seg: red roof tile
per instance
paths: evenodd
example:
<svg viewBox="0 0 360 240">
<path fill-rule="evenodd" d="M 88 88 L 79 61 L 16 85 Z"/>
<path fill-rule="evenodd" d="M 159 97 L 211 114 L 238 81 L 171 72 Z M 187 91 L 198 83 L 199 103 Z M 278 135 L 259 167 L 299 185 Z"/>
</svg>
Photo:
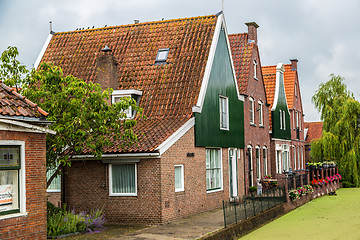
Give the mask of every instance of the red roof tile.
<svg viewBox="0 0 360 240">
<path fill-rule="evenodd" d="M 307 131 L 305 143 L 311 143 L 312 140 L 315 140 L 320 138 L 322 134 L 322 132 L 323 122 L 304 122 L 304 128 L 308 130 Z"/>
<path fill-rule="evenodd" d="M 134 89 L 143 91 L 139 105 L 144 109 L 147 120 L 139 120 L 135 130 L 139 135 L 138 145 L 125 150 L 115 146 L 106 150 L 105 152 L 144 152 L 153 151 L 168 137 L 173 133 L 192 116 L 192 107 L 196 105 L 217 20 L 215 15 L 208 16 L 135 24 L 78 31 L 57 33 L 53 36 L 43 57 L 41 62 L 51 62 L 61 67 L 65 75 L 71 74 L 86 81 L 96 81 L 96 59 L 101 54 L 101 50 L 106 45 L 111 49 L 117 65 L 118 81 L 118 89 Z M 167 60 L 168 64 L 158 65 L 154 64 L 158 50 L 164 48 L 170 48 Z"/>
<path fill-rule="evenodd" d="M 44 118 L 49 114 L 40 108 L 35 104 L 21 95 L 17 93 L 14 89 L 9 87 L 2 83 L 0 83 L 0 114 L 4 116 L 13 117 L 21 117 L 40 118 Z"/>
<path fill-rule="evenodd" d="M 242 33 L 240 34 L 233 34 L 229 35 L 229 39 L 231 50 L 234 66 L 237 78 L 239 89 L 240 94 L 247 94 L 247 88 L 250 71 L 250 67 L 252 63 L 252 54 L 254 46 L 254 43 L 248 43 L 248 33 Z"/>
</svg>

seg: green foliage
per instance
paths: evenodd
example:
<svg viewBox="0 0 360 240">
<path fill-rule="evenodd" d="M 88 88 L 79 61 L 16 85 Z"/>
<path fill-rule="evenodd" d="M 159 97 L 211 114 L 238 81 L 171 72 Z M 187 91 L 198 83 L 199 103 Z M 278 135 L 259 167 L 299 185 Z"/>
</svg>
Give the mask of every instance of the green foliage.
<svg viewBox="0 0 360 240">
<path fill-rule="evenodd" d="M 360 159 L 360 134 L 359 130 L 360 118 L 360 103 L 353 98 L 353 94 L 348 91 L 343 78 L 339 76 L 330 75 L 331 78 L 328 82 L 321 84 L 312 99 L 313 102 L 320 113 L 323 121 L 324 120 L 322 137 L 312 142 L 311 147 L 311 156 L 314 162 L 331 161 L 336 162 L 340 172 L 346 182 L 348 181 L 357 186 L 360 186 L 360 173 L 359 169 Z"/>
<path fill-rule="evenodd" d="M 9 86 L 16 87 L 16 90 L 19 91 L 22 83 L 23 83 L 23 78 L 28 72 L 28 71 L 25 66 L 20 63 L 16 58 L 18 54 L 18 51 L 16 47 L 12 47 L 10 46 L 1 54 L 0 59 L 1 62 L 0 67 L 0 79 L 2 79 L 4 83 L 5 84 Z"/>
<path fill-rule="evenodd" d="M 346 181 L 342 181 L 341 184 L 342 187 L 345 188 L 351 188 L 356 186 L 350 182 Z"/>
<path fill-rule="evenodd" d="M 257 191 L 257 187 L 255 186 L 251 186 L 250 188 L 249 186 L 249 191 L 252 193 Z"/>
<path fill-rule="evenodd" d="M 64 76 L 61 68 L 45 63 L 41 64 L 38 69 L 34 69 L 30 72 L 15 59 L 19 51 L 14 47 L 10 47 L 1 55 L 0 70 L 0 78 L 5 79 L 5 83 L 10 86 L 19 88 L 21 85 L 21 93 L 48 113 L 47 120 L 54 122 L 49 128 L 55 131 L 56 135 L 47 134 L 47 169 L 57 169 L 54 174 L 48 181 L 48 187 L 54 177 L 60 173 L 61 166 L 70 165 L 72 156 L 82 154 L 85 150 L 87 154 L 100 158 L 105 147 L 111 147 L 114 141 L 120 140 L 121 144 L 117 144 L 117 147 L 125 148 L 137 141 L 137 135 L 132 131 L 137 121 L 134 119 L 126 119 L 126 114 L 124 111 L 130 107 L 137 112 L 138 116 L 142 117 L 142 109 L 138 107 L 134 99 L 130 98 L 124 98 L 115 104 L 109 104 L 109 98 L 113 90 L 109 89 L 103 90 L 99 84 L 84 81 L 71 75 Z"/>
<path fill-rule="evenodd" d="M 47 215 L 47 235 L 53 237 L 71 233 L 82 232 L 86 230 L 91 232 L 95 230 L 103 229 L 103 225 L 105 222 L 105 218 L 102 210 L 97 209 L 93 210 L 89 213 L 85 212 L 81 212 L 76 215 L 74 210 L 68 212 L 65 205 L 63 208 L 59 208 L 55 207 L 52 203 L 48 202 Z"/>
</svg>

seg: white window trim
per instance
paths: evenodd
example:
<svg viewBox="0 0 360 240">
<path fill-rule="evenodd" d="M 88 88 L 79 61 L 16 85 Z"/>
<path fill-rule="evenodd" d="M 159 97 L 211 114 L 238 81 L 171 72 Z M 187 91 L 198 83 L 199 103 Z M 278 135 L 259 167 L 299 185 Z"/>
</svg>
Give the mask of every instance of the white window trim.
<svg viewBox="0 0 360 240">
<path fill-rule="evenodd" d="M 125 90 L 115 90 L 112 92 L 111 99 L 111 103 L 113 104 L 115 103 L 115 99 L 117 98 L 130 97 L 131 99 L 131 95 L 138 95 L 139 97 L 142 96 L 142 91 L 137 90 L 133 89 L 129 89 Z M 129 114 L 125 114 L 127 115 L 127 119 L 132 119 L 137 115 L 132 113 L 132 109 L 131 107 L 128 109 L 123 111 L 126 113 L 127 110 L 130 110 L 131 114 L 129 117 Z"/>
<path fill-rule="evenodd" d="M 256 169 L 256 174 L 257 179 L 261 179 L 261 153 L 260 149 L 262 149 L 258 146 L 256 146 L 255 149 L 255 153 Z M 256 155 L 257 151 L 258 153 L 258 158 Z"/>
<path fill-rule="evenodd" d="M 283 173 L 281 172 L 282 164 L 282 151 L 277 149 L 275 152 L 276 153 L 275 156 L 276 160 L 275 158 L 276 162 L 276 172 L 279 173 Z M 278 153 L 280 153 L 280 159 L 278 154 Z"/>
<path fill-rule="evenodd" d="M 287 144 L 282 144 L 281 148 L 282 147 L 281 155 L 282 157 L 283 153 L 285 153 L 287 157 L 287 161 L 286 163 L 287 165 L 287 169 L 284 169 L 284 163 L 282 166 L 282 171 L 289 171 L 290 167 L 290 152 L 289 145 Z"/>
<path fill-rule="evenodd" d="M 223 130 L 229 130 L 229 106 L 228 97 L 220 95 L 219 96 L 219 105 L 220 125 L 220 129 Z M 222 99 L 225 99 L 226 103 L 226 126 L 227 126 L 226 128 L 222 127 L 223 123 L 222 125 L 222 111 L 225 109 L 222 109 L 222 105 L 221 103 Z"/>
<path fill-rule="evenodd" d="M 264 175 L 268 175 L 268 165 L 267 160 L 268 162 L 268 156 L 267 158 L 268 151 L 266 146 L 263 146 L 263 154 L 264 170 L 265 170 Z M 264 153 L 265 151 L 265 155 Z"/>
<path fill-rule="evenodd" d="M 263 110 L 263 105 L 262 101 L 258 101 L 259 111 L 259 126 L 264 126 Z"/>
<path fill-rule="evenodd" d="M 179 188 L 175 188 L 175 192 L 183 192 L 184 190 L 184 165 L 182 164 L 178 164 L 174 165 L 174 177 L 175 175 L 175 168 L 177 167 L 181 167 L 181 186 L 183 187 Z"/>
<path fill-rule="evenodd" d="M 49 193 L 54 193 L 61 192 L 61 175 L 58 174 L 53 180 L 54 180 L 59 177 L 60 177 L 60 189 L 48 189 L 48 187 L 46 191 Z"/>
<path fill-rule="evenodd" d="M 301 169 L 304 169 L 304 152 L 303 154 L 304 149 L 302 145 L 301 148 Z"/>
<path fill-rule="evenodd" d="M 292 146 L 293 150 L 293 158 L 294 166 L 294 170 L 296 170 L 297 163 L 296 156 L 296 146 Z"/>
<path fill-rule="evenodd" d="M 250 166 L 247 167 L 249 167 L 249 171 L 251 175 L 251 179 L 249 179 L 249 180 L 251 184 L 251 186 L 254 186 L 254 177 L 253 162 L 253 148 L 250 144 L 249 146 L 248 144 L 247 149 L 251 149 L 249 150 L 250 158 Z"/>
<path fill-rule="evenodd" d="M 282 110 L 279 110 L 279 114 L 280 124 L 280 129 L 283 129 L 282 124 Z"/>
<path fill-rule="evenodd" d="M 253 61 L 254 78 L 254 79 L 258 80 L 257 77 L 257 65 L 258 65 L 255 59 Z"/>
<path fill-rule="evenodd" d="M 23 141 L 9 140 L 0 140 L 0 145 L 15 145 L 20 146 L 20 158 L 21 166 L 19 170 L 19 189 L 20 193 L 19 204 L 19 211 L 21 212 L 17 213 L 9 214 L 0 216 L 0 220 L 9 218 L 13 218 L 27 215 L 26 208 L 26 186 L 25 182 L 26 176 L 25 149 L 25 142 Z"/>
<path fill-rule="evenodd" d="M 286 118 L 285 112 L 284 110 L 282 115 L 283 119 L 283 130 L 286 130 L 286 120 L 285 122 Z"/>
<path fill-rule="evenodd" d="M 207 190 L 206 191 L 207 193 L 211 193 L 216 192 L 223 191 L 223 170 L 222 153 L 222 148 L 206 148 L 205 149 L 206 152 L 206 149 L 218 149 L 220 153 L 220 169 L 221 167 L 220 172 L 220 187 L 219 189 Z M 205 160 L 205 170 L 206 168 L 206 158 Z M 206 187 L 207 189 L 207 186 Z"/>
<path fill-rule="evenodd" d="M 255 116 L 254 109 L 255 111 L 254 106 L 254 100 L 251 96 L 249 99 L 249 102 L 251 109 L 249 109 L 250 115 L 250 124 L 255 124 Z"/>
<path fill-rule="evenodd" d="M 109 164 L 109 196 L 137 196 L 137 163 L 131 162 L 125 162 L 123 163 L 119 163 L 120 164 L 134 164 L 135 166 L 135 193 L 113 193 L 112 190 L 112 165 L 114 164 Z M 118 165 L 118 162 L 117 164 L 115 165 Z"/>
</svg>

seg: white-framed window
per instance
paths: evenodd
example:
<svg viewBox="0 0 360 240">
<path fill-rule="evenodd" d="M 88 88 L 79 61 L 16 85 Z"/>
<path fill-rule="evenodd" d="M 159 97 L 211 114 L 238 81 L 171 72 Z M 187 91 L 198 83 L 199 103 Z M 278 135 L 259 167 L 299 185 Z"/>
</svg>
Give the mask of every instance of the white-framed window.
<svg viewBox="0 0 360 240">
<path fill-rule="evenodd" d="M 297 84 L 295 82 L 295 86 L 294 93 L 295 91 L 295 96 L 298 97 L 297 92 Z"/>
<path fill-rule="evenodd" d="M 249 175 L 250 173 L 249 178 L 251 179 L 249 179 L 251 187 L 252 186 L 254 186 L 254 178 L 253 161 L 253 147 L 250 145 L 249 144 L 247 148 L 249 160 Z"/>
<path fill-rule="evenodd" d="M 57 175 L 52 181 L 48 188 L 47 187 L 47 192 L 61 192 L 61 175 Z M 56 169 L 57 168 L 53 168 L 53 169 L 48 170 L 46 174 L 47 176 L 47 180 L 55 173 Z"/>
<path fill-rule="evenodd" d="M 259 119 L 259 126 L 263 126 L 264 122 L 263 124 L 263 104 L 260 100 L 258 103 Z"/>
<path fill-rule="evenodd" d="M 296 155 L 296 146 L 291 147 L 293 148 L 293 159 L 294 169 L 296 169 L 296 162 L 297 164 Z"/>
<path fill-rule="evenodd" d="M 255 152 L 256 168 L 256 175 L 257 179 L 260 179 L 261 177 L 261 168 L 260 153 L 260 148 L 261 147 L 257 146 L 255 148 Z"/>
<path fill-rule="evenodd" d="M 184 191 L 184 165 L 180 164 L 174 166 L 175 170 L 175 192 L 179 192 Z"/>
<path fill-rule="evenodd" d="M 268 170 L 267 155 L 267 148 L 265 145 L 263 148 L 263 155 L 262 153 L 263 159 L 263 163 L 264 171 L 263 169 L 264 175 L 268 175 Z"/>
<path fill-rule="evenodd" d="M 253 64 L 254 78 L 257 79 L 257 64 L 256 60 L 253 60 Z"/>
<path fill-rule="evenodd" d="M 220 129 L 225 130 L 229 130 L 229 120 L 228 101 L 228 97 L 223 96 L 219 96 L 219 102 L 220 110 L 219 108 L 220 114 Z"/>
<path fill-rule="evenodd" d="M 282 173 L 281 167 L 282 163 L 281 165 L 282 159 L 282 151 L 280 150 L 276 150 L 276 172 L 278 173 Z"/>
<path fill-rule="evenodd" d="M 127 90 L 115 90 L 113 91 L 111 101 L 112 99 L 112 104 L 114 104 L 121 101 L 122 99 L 122 98 L 126 97 L 133 98 L 136 102 L 138 104 L 142 95 L 142 91 L 131 89 Z M 125 115 L 126 113 L 126 118 L 131 119 L 135 117 L 136 113 L 136 111 L 132 109 L 131 105 L 128 109 L 124 110 Z"/>
<path fill-rule="evenodd" d="M 299 114 L 297 110 L 296 112 L 296 128 L 300 127 L 299 126 Z"/>
<path fill-rule="evenodd" d="M 300 111 L 299 113 L 299 130 L 301 130 L 301 116 L 302 118 L 301 114 L 302 115 Z"/>
<path fill-rule="evenodd" d="M 295 118 L 296 118 L 295 114 L 295 110 L 293 110 L 293 119 L 292 123 L 294 131 L 296 129 L 295 122 Z"/>
<path fill-rule="evenodd" d="M 206 188 L 208 192 L 222 190 L 222 162 L 221 149 L 210 148 L 206 148 Z"/>
<path fill-rule="evenodd" d="M 286 130 L 286 120 L 285 122 L 286 118 L 285 111 L 282 111 L 282 116 L 283 120 L 282 118 L 283 122 L 282 126 L 283 124 L 283 130 Z"/>
<path fill-rule="evenodd" d="M 156 57 L 155 64 L 165 64 L 169 53 L 169 50 L 171 49 L 167 48 L 162 48 L 164 49 L 159 49 Z"/>
<path fill-rule="evenodd" d="M 279 115 L 280 129 L 283 129 L 283 125 L 282 118 L 283 120 L 282 114 L 283 116 L 282 111 L 283 110 L 279 110 Z"/>
<path fill-rule="evenodd" d="M 289 153 L 289 145 L 285 144 L 283 144 L 282 147 L 282 159 L 283 167 L 283 171 L 289 171 L 290 164 Z"/>
<path fill-rule="evenodd" d="M 120 163 L 118 164 L 109 164 L 109 186 L 110 196 L 137 196 L 137 164 L 135 163 Z"/>
<path fill-rule="evenodd" d="M 297 169 L 301 169 L 301 165 L 300 167 L 301 163 L 300 152 L 300 148 L 301 147 L 297 146 L 297 161 L 298 159 Z"/>
<path fill-rule="evenodd" d="M 12 214 L 25 214 L 26 210 L 25 182 L 25 143 L 22 141 L 7 141 L 3 140 L 5 141 L 0 141 L 0 219 L 6 218 Z"/>
<path fill-rule="evenodd" d="M 255 122 L 254 106 L 254 99 L 250 97 L 249 100 L 249 106 L 250 120 L 250 124 L 254 124 Z"/>
<path fill-rule="evenodd" d="M 304 150 L 302 145 L 301 148 L 301 169 L 304 169 L 304 154 L 303 156 L 304 153 L 303 152 Z"/>
</svg>

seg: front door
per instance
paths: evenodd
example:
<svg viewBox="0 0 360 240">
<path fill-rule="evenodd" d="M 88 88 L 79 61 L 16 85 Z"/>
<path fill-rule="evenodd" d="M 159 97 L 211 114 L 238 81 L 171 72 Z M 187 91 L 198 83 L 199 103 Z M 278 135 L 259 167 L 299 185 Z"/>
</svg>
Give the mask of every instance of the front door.
<svg viewBox="0 0 360 240">
<path fill-rule="evenodd" d="M 237 150 L 235 149 L 229 149 L 229 165 L 230 189 L 230 197 L 234 197 L 238 196 L 238 192 L 237 173 Z"/>
</svg>

